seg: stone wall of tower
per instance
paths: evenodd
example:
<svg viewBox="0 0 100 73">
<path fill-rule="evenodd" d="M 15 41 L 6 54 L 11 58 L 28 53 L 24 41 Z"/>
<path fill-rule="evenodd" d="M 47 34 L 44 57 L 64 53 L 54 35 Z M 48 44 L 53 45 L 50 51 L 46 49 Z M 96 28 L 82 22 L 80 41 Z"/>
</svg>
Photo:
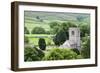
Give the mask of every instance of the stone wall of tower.
<svg viewBox="0 0 100 73">
<path fill-rule="evenodd" d="M 69 39 L 71 46 L 71 48 L 78 48 L 76 49 L 80 50 L 80 29 L 75 27 L 71 27 L 73 28 L 69 28 Z"/>
</svg>

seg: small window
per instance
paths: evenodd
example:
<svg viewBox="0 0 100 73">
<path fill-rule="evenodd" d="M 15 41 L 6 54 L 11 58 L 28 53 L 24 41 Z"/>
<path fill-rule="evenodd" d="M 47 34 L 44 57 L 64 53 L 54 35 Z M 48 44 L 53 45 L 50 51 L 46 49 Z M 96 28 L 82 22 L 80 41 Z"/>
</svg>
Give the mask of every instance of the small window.
<svg viewBox="0 0 100 73">
<path fill-rule="evenodd" d="M 74 35 L 74 31 L 72 31 L 72 35 Z"/>
</svg>

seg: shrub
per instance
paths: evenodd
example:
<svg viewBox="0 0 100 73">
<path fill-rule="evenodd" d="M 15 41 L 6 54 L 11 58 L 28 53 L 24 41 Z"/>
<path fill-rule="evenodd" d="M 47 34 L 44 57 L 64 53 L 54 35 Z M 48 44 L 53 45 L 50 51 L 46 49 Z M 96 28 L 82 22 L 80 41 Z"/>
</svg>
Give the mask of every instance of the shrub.
<svg viewBox="0 0 100 73">
<path fill-rule="evenodd" d="M 66 60 L 75 59 L 77 58 L 77 54 L 71 50 L 69 49 L 64 49 L 56 48 L 52 48 L 54 49 L 50 49 L 45 55 L 43 59 L 44 60 L 61 60 L 68 59 Z"/>
<path fill-rule="evenodd" d="M 27 27 L 24 27 L 24 34 L 29 34 L 29 29 L 28 31 Z"/>
<path fill-rule="evenodd" d="M 24 52 L 24 61 L 38 61 L 42 60 L 43 56 L 44 58 L 44 53 L 40 50 L 35 47 L 31 48 L 33 47 L 25 47 Z"/>
<path fill-rule="evenodd" d="M 45 34 L 46 33 L 44 29 L 45 28 L 40 27 L 37 27 L 33 28 L 34 29 L 30 32 L 33 34 Z"/>
<path fill-rule="evenodd" d="M 39 46 L 39 47 L 41 50 L 45 50 L 46 48 L 46 44 L 45 39 L 41 38 L 40 38 L 38 42 Z"/>
</svg>

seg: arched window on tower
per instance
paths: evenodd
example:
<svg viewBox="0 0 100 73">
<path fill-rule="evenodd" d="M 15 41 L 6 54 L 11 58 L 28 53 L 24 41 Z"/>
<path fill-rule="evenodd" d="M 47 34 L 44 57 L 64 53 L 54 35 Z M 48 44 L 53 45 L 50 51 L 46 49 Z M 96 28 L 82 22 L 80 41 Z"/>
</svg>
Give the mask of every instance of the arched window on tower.
<svg viewBox="0 0 100 73">
<path fill-rule="evenodd" d="M 72 35 L 74 35 L 74 31 L 72 31 Z"/>
</svg>

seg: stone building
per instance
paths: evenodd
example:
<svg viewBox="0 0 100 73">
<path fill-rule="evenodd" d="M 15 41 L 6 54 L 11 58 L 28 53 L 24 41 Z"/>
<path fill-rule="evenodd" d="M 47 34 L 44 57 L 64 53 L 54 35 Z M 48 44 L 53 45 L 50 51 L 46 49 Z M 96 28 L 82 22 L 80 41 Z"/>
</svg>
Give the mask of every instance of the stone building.
<svg viewBox="0 0 100 73">
<path fill-rule="evenodd" d="M 63 45 L 60 46 L 60 48 L 74 48 L 80 50 L 80 29 L 76 27 L 72 27 L 70 28 L 69 29 L 69 40 L 66 40 Z"/>
</svg>

